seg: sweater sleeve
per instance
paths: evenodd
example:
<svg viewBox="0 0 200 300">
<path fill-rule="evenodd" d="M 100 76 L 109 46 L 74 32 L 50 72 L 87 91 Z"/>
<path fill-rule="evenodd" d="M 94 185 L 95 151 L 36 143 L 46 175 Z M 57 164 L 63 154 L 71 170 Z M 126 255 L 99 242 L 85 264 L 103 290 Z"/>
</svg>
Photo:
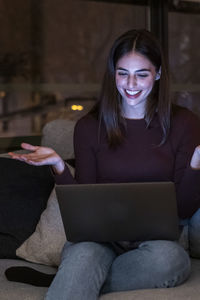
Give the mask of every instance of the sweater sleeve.
<svg viewBox="0 0 200 300">
<path fill-rule="evenodd" d="M 179 128 L 176 129 L 175 136 L 175 140 L 178 136 L 178 130 L 180 130 L 181 134 L 179 137 L 178 146 L 176 150 L 175 166 L 174 173 L 174 179 L 176 187 L 177 197 L 178 210 L 180 218 L 187 218 L 191 217 L 200 206 L 200 170 L 193 170 L 190 166 L 190 161 L 196 146 L 200 145 L 200 121 L 193 113 L 188 113 L 183 116 L 182 120 L 179 119 Z"/>
<path fill-rule="evenodd" d="M 94 152 L 96 146 L 97 138 L 97 130 L 96 132 L 97 126 L 96 121 L 91 117 L 86 116 L 79 120 L 76 125 L 74 131 L 74 140 L 75 162 L 75 178 L 72 175 L 66 163 L 64 172 L 60 175 L 55 175 L 55 180 L 56 184 L 66 184 L 89 183 L 96 183 L 96 160 Z"/>
</svg>

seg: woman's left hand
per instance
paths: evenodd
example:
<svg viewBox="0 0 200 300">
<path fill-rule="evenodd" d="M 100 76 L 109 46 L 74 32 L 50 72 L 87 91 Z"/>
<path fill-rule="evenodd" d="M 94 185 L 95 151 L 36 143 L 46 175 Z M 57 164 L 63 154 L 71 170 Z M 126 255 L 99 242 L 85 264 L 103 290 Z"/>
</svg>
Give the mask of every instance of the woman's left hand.
<svg viewBox="0 0 200 300">
<path fill-rule="evenodd" d="M 190 165 L 192 169 L 200 170 L 200 145 L 196 147 L 194 151 L 193 155 L 191 159 Z"/>
</svg>

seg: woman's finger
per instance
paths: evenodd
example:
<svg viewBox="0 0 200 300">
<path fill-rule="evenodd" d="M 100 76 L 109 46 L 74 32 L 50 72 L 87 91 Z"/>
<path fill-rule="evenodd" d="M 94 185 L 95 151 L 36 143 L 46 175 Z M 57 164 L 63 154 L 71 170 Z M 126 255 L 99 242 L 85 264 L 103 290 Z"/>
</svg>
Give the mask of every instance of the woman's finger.
<svg viewBox="0 0 200 300">
<path fill-rule="evenodd" d="M 21 146 L 23 149 L 32 151 L 36 151 L 38 148 L 38 146 L 36 146 L 26 143 L 22 143 Z"/>
</svg>

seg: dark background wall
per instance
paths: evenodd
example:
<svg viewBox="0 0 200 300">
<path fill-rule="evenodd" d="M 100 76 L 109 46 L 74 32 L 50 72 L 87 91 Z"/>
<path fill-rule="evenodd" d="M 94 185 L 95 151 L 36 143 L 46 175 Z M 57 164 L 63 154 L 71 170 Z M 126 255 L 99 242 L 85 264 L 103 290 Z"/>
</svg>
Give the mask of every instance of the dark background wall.
<svg viewBox="0 0 200 300">
<path fill-rule="evenodd" d="M 91 107 L 97 97 L 104 70 L 106 57 L 111 44 L 118 35 L 132 28 L 150 28 L 149 11 L 149 5 L 138 5 L 77 0 L 20 0 L 16 1 L 0 0 L 0 18 L 2 26 L 0 28 L 0 136 L 12 136 L 40 134 L 45 123 L 56 118 L 62 118 L 77 119 Z M 199 96 L 200 68 L 200 55 L 198 49 L 198 42 L 200 27 L 200 14 L 169 12 L 169 56 L 171 71 L 173 101 L 186 106 L 200 114 Z M 71 111 L 71 104 L 80 104 L 84 107 L 84 111 Z"/>
</svg>

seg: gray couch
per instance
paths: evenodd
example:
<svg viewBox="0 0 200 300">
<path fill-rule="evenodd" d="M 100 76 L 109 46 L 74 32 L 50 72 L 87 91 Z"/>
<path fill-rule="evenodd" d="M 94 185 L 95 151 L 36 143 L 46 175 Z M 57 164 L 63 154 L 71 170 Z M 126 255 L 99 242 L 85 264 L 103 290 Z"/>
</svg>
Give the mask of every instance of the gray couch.
<svg viewBox="0 0 200 300">
<path fill-rule="evenodd" d="M 101 300 L 109 300 L 113 299 L 120 300 L 134 300 L 132 299 L 143 300 L 147 299 L 150 300 L 161 300 L 181 299 L 190 300 L 200 299 L 200 259 L 191 259 L 192 265 L 192 272 L 189 280 L 180 286 L 168 289 L 153 289 L 139 290 L 107 294 L 100 297 Z M 48 273 L 56 273 L 56 268 L 54 267 L 33 263 L 18 259 L 0 259 L 0 300 L 9 300 L 13 299 L 18 300 L 42 300 L 48 288 L 40 287 L 36 287 L 31 285 L 8 281 L 6 278 L 4 273 L 7 268 L 11 266 L 30 266 L 35 269 L 41 271 Z M 46 146 L 52 147 L 64 158 L 73 158 L 72 134 L 74 126 L 74 122 L 65 120 L 57 120 L 52 122 L 51 122 L 44 127 L 43 133 L 42 144 Z"/>
<path fill-rule="evenodd" d="M 123 292 L 106 294 L 99 298 L 102 300 L 163 300 L 181 299 L 182 300 L 200 300 L 200 260 L 192 259 L 192 272 L 190 277 L 188 281 L 178 287 L 166 289 L 153 289 L 139 290 Z M 16 265 L 14 266 L 21 265 L 30 266 L 38 270 L 43 271 L 47 273 L 51 273 L 55 271 L 55 268 L 29 263 L 18 260 L 0 259 L 0 300 L 43 300 L 46 292 L 47 288 L 40 287 L 36 287 L 31 285 L 7 281 L 4 274 L 5 269 L 11 266 Z"/>
</svg>

